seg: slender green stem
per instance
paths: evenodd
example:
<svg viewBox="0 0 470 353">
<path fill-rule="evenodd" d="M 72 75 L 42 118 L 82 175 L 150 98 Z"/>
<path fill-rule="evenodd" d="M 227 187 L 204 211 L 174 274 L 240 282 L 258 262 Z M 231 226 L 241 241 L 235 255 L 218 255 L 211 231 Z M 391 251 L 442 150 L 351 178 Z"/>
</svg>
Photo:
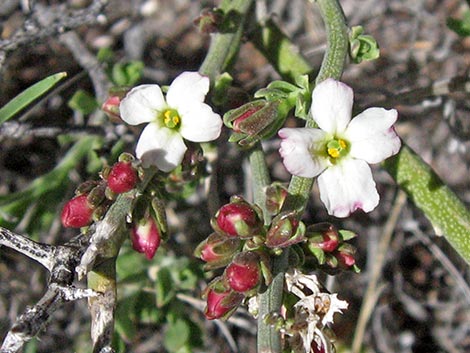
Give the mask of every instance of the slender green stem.
<svg viewBox="0 0 470 353">
<path fill-rule="evenodd" d="M 344 65 L 348 51 L 348 40 L 347 29 L 343 12 L 338 0 L 317 0 L 319 8 L 326 27 L 328 46 L 316 82 L 318 83 L 330 77 L 339 79 L 343 71 Z M 282 304 L 282 297 L 284 282 L 284 276 L 288 266 L 288 250 L 286 249 L 280 256 L 274 259 L 273 264 L 273 271 L 274 277 L 273 281 L 265 293 L 260 296 L 260 303 L 258 325 L 258 353 L 280 353 L 282 350 L 279 332 L 264 323 L 264 317 L 271 312 L 279 312 Z M 289 185 L 289 194 L 283 207 L 284 210 L 297 210 L 300 216 L 306 206 L 307 202 L 313 183 L 313 179 L 293 176 Z M 307 123 L 308 128 L 312 126 L 314 120 L 309 120 Z"/>
<path fill-rule="evenodd" d="M 222 26 L 222 32 L 215 34 L 212 38 L 208 53 L 199 70 L 201 74 L 209 76 L 211 84 L 213 84 L 218 75 L 224 71 L 232 63 L 238 52 L 241 38 L 246 20 L 247 14 L 254 0 L 234 0 L 230 1 L 226 0 L 220 5 L 220 9 L 224 12 L 225 16 L 224 24 Z"/>
<path fill-rule="evenodd" d="M 251 149 L 249 156 L 249 160 L 252 173 L 254 203 L 258 205 L 262 209 L 264 218 L 265 224 L 270 224 L 269 214 L 266 208 L 266 198 L 265 189 L 271 182 L 268 170 L 264 153 L 260 141 Z"/>
</svg>

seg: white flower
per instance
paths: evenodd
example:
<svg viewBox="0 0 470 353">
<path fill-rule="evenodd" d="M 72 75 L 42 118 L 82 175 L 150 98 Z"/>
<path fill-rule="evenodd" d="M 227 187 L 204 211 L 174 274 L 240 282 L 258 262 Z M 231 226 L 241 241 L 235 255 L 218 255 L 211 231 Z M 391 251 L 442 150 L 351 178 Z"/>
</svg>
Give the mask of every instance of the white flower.
<svg viewBox="0 0 470 353">
<path fill-rule="evenodd" d="M 142 132 L 136 147 L 136 154 L 145 167 L 152 165 L 165 172 L 171 171 L 180 164 L 187 148 L 182 138 L 194 142 L 206 142 L 214 140 L 219 137 L 222 125 L 221 117 L 212 111 L 211 107 L 203 102 L 209 88 L 209 78 L 201 75 L 196 72 L 183 72 L 171 83 L 165 98 L 159 85 L 143 85 L 133 88 L 120 103 L 120 114 L 122 119 L 129 124 L 134 125 L 149 123 Z"/>
<path fill-rule="evenodd" d="M 316 86 L 312 94 L 311 114 L 319 128 L 282 128 L 278 134 L 282 138 L 280 152 L 285 166 L 291 174 L 309 178 L 318 176 L 318 183 L 321 199 L 330 214 L 339 217 L 345 217 L 359 208 L 368 213 L 377 206 L 379 199 L 369 164 L 378 163 L 400 151 L 401 142 L 392 126 L 397 119 L 397 111 L 374 107 L 367 109 L 351 120 L 353 100 L 353 90 L 339 81 L 328 79 Z"/>
</svg>

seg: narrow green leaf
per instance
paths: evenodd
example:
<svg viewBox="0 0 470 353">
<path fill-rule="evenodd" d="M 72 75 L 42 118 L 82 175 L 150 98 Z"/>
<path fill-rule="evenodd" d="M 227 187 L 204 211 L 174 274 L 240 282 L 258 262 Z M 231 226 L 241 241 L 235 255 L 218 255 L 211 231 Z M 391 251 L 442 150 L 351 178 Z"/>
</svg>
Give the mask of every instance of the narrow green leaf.
<svg viewBox="0 0 470 353">
<path fill-rule="evenodd" d="M 470 214 L 466 207 L 450 189 L 424 161 L 413 151 L 408 147 L 404 145 L 398 154 L 388 159 L 384 163 L 384 167 L 392 176 L 401 188 L 405 191 L 416 206 L 422 210 L 430 221 L 438 235 L 444 235 L 457 252 L 470 264 Z"/>
<path fill-rule="evenodd" d="M 18 95 L 14 98 L 8 103 L 0 109 L 0 124 L 8 120 L 35 100 L 44 94 L 52 88 L 61 80 L 67 76 L 66 72 L 61 72 L 56 74 L 49 76 L 33 85 Z"/>
</svg>

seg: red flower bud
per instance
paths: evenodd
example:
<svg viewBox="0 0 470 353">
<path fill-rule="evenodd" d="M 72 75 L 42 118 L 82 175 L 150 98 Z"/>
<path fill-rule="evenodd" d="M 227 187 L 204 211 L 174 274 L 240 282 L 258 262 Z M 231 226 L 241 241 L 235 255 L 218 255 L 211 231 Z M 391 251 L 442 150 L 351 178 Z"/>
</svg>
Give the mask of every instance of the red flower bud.
<svg viewBox="0 0 470 353">
<path fill-rule="evenodd" d="M 118 194 L 126 192 L 132 190 L 135 186 L 137 184 L 138 178 L 136 170 L 132 167 L 131 163 L 123 162 L 116 162 L 113 166 L 107 178 L 108 186 L 113 192 Z"/>
<path fill-rule="evenodd" d="M 93 210 L 90 206 L 87 200 L 87 194 L 83 194 L 73 198 L 67 202 L 63 208 L 61 215 L 61 220 L 64 227 L 78 228 L 83 227 L 89 225 L 92 221 Z"/>
<path fill-rule="evenodd" d="M 254 288 L 259 284 L 261 276 L 259 257 L 255 252 L 245 252 L 237 255 L 229 266 L 225 269 L 225 277 L 230 287 L 235 291 L 244 293 Z"/>
<path fill-rule="evenodd" d="M 133 249 L 140 253 L 144 253 L 148 260 L 152 259 L 161 242 L 160 232 L 155 222 L 152 218 L 148 218 L 141 221 L 136 225 L 133 228 L 131 232 L 131 237 Z"/>
<path fill-rule="evenodd" d="M 221 208 L 216 215 L 215 229 L 220 231 L 230 237 L 249 237 L 254 235 L 261 229 L 262 223 L 255 209 L 248 203 L 239 198 L 235 198 L 235 201 L 225 205 Z"/>
<path fill-rule="evenodd" d="M 216 289 L 212 288 L 208 288 L 207 297 L 207 302 L 205 312 L 205 317 L 210 320 L 227 317 L 240 305 L 244 297 L 242 294 L 231 291 L 233 290 L 228 290 L 221 292 L 216 291 Z"/>
</svg>

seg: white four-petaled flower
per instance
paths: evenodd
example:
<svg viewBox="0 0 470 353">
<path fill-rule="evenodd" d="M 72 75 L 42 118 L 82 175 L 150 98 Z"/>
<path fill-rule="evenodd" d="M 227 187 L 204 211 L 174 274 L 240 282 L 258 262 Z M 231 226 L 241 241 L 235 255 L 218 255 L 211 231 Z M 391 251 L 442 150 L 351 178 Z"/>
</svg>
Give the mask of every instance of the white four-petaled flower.
<svg viewBox="0 0 470 353">
<path fill-rule="evenodd" d="M 311 115 L 319 128 L 283 128 L 278 132 L 282 140 L 280 151 L 286 169 L 293 175 L 310 178 L 318 176 L 318 183 L 321 199 L 330 214 L 339 217 L 345 217 L 359 208 L 368 213 L 377 206 L 379 199 L 369 164 L 378 163 L 398 152 L 401 145 L 400 140 L 392 127 L 397 119 L 397 111 L 374 107 L 367 109 L 352 119 L 353 92 L 351 88 L 338 81 L 327 79 L 316 86 L 312 94 Z"/>
<path fill-rule="evenodd" d="M 217 139 L 220 135 L 222 124 L 221 117 L 212 111 L 211 107 L 203 102 L 209 89 L 209 78 L 201 75 L 196 72 L 182 72 L 171 84 L 165 98 L 159 85 L 141 85 L 132 89 L 121 102 L 119 107 L 121 118 L 130 125 L 136 125 L 144 123 L 149 123 L 142 132 L 136 147 L 136 154 L 145 167 L 153 165 L 165 172 L 171 171 L 180 164 L 187 148 L 183 139 L 194 142 L 207 142 Z"/>
</svg>

